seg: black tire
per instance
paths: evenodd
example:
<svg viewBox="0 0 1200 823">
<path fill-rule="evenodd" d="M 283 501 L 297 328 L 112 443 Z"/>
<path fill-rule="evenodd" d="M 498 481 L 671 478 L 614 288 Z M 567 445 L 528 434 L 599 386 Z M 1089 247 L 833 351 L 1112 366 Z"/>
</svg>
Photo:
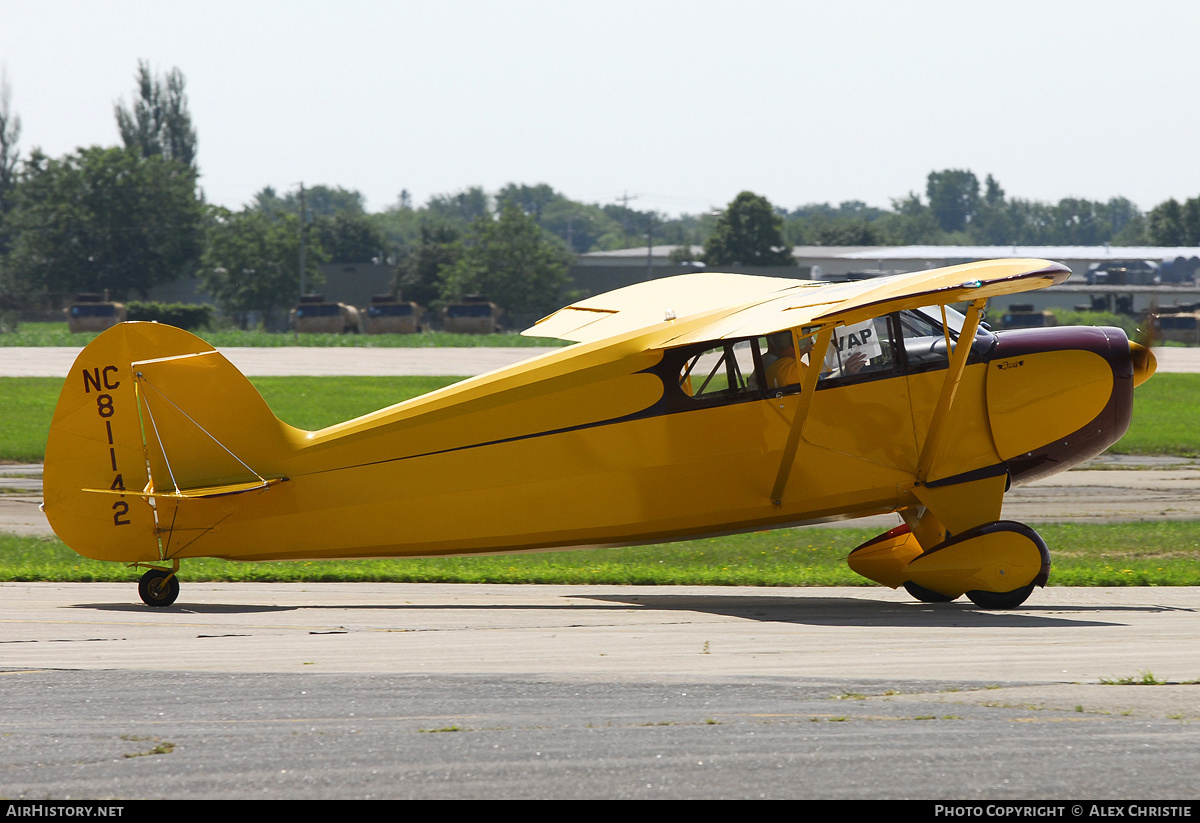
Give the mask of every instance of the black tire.
<svg viewBox="0 0 1200 823">
<path fill-rule="evenodd" d="M 931 603 L 937 603 L 952 602 L 955 598 L 936 592 L 920 586 L 910 581 L 904 582 L 904 587 L 909 594 L 914 598 L 922 602 Z"/>
<path fill-rule="evenodd" d="M 158 569 L 151 569 L 145 573 L 139 581 L 138 587 L 139 595 L 145 604 L 152 607 L 166 607 L 172 605 L 176 600 L 180 591 L 180 585 L 178 579 L 174 574 Z"/>
<path fill-rule="evenodd" d="M 1001 610 L 1014 609 L 1023 604 L 1033 591 L 1035 582 L 1028 585 L 1008 592 L 999 593 L 981 590 L 974 590 L 966 592 L 966 596 L 979 608 L 989 610 Z"/>
</svg>

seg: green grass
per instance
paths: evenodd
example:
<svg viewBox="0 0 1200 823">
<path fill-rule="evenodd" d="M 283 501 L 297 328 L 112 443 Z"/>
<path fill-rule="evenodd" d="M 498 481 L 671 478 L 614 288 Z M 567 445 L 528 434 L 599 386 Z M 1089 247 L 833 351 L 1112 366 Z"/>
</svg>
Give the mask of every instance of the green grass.
<svg viewBox="0 0 1200 823">
<path fill-rule="evenodd" d="M 1164 373 L 1157 374 L 1135 390 L 1133 416 L 1129 432 L 1110 450 L 1116 453 L 1139 454 L 1166 454 L 1188 456 L 1200 456 L 1200 382 L 1200 375 Z"/>
<path fill-rule="evenodd" d="M 1139 340 L 1138 318 L 1113 312 L 1079 311 L 1057 308 L 1049 309 L 1060 326 L 1082 325 L 1093 326 L 1115 326 L 1123 329 L 1131 340 Z"/>
<path fill-rule="evenodd" d="M 1067 586 L 1161 586 L 1200 585 L 1200 521 L 1155 521 L 1110 524 L 1038 524 L 1036 528 L 1050 548 L 1053 567 L 1051 574 L 1051 584 Z"/>
<path fill-rule="evenodd" d="M 198 330 L 197 335 L 216 348 L 243 347 L 275 347 L 296 346 L 329 347 L 419 348 L 440 347 L 538 347 L 569 345 L 566 341 L 556 339 L 524 337 L 516 333 L 475 335 L 432 332 L 411 335 L 395 334 L 366 335 L 362 334 L 303 334 L 233 330 Z M 65 322 L 57 323 L 23 323 L 13 332 L 0 333 L 0 346 L 17 347 L 84 347 L 96 337 L 97 333 L 70 333 Z"/>
<path fill-rule="evenodd" d="M 1127 676 L 1116 678 L 1100 678 L 1099 683 L 1103 685 L 1166 685 L 1168 681 L 1155 677 L 1152 672 L 1148 670 L 1143 670 L 1137 677 Z"/>
<path fill-rule="evenodd" d="M 44 457 L 45 446 L 54 409 L 63 384 L 63 378 L 22 378 L 0 377 L 0 460 L 23 462 L 41 462 Z"/>
<path fill-rule="evenodd" d="M 342 422 L 422 394 L 461 379 L 452 377 L 255 377 L 250 379 L 279 417 L 293 426 L 311 430 Z M 1128 433 L 1109 451 L 1126 454 L 1157 454 L 1200 456 L 1200 432 L 1196 410 L 1200 408 L 1200 374 L 1159 374 L 1136 390 L 1132 425 Z M 0 378 L 0 461 L 41 462 L 49 424 L 62 382 L 61 378 Z"/>
<path fill-rule="evenodd" d="M 813 586 L 875 586 L 849 570 L 844 559 L 855 546 L 876 535 L 877 530 L 858 528 L 796 528 L 651 546 L 493 556 L 419 559 L 242 563 L 210 559 L 184 560 L 181 573 L 187 581 L 296 582 L 433 582 L 542 584 Z M 1051 586 L 1200 586 L 1200 522 L 1151 522 L 1111 525 L 1043 524 L 1037 528 L 1052 549 Z M 56 539 L 0 535 L 0 581 L 135 581 L 140 572 L 115 563 L 91 561 L 77 555 Z"/>
</svg>

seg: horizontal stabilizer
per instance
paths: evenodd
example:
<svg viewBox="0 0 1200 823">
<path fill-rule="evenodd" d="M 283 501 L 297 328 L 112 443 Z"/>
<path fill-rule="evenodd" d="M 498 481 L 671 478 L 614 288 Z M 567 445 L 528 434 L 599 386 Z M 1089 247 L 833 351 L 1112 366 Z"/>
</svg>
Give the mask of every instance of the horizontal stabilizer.
<svg viewBox="0 0 1200 823">
<path fill-rule="evenodd" d="M 266 489 L 288 479 L 284 477 L 247 482 L 168 491 L 133 492 L 124 490 L 104 489 L 82 489 L 86 492 L 145 498 L 166 499 L 206 499 L 246 493 Z"/>
</svg>

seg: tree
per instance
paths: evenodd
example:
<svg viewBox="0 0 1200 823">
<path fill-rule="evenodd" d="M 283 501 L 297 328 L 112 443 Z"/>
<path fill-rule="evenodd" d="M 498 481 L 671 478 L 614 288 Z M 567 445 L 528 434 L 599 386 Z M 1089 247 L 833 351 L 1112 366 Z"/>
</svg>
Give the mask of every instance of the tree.
<svg viewBox="0 0 1200 823">
<path fill-rule="evenodd" d="M 827 222 L 816 228 L 816 245 L 827 246 L 867 246 L 882 245 L 887 241 L 884 233 L 873 223 L 861 218 L 844 218 Z"/>
<path fill-rule="evenodd" d="M 535 320 L 561 307 L 563 291 L 567 283 L 571 255 L 556 241 L 547 237 L 532 218 L 510 203 L 503 208 L 498 217 L 480 216 L 472 225 L 469 237 L 464 241 L 462 255 L 455 263 L 442 271 L 441 296 L 447 300 L 458 299 L 467 294 L 482 294 L 506 310 L 515 322 L 522 323 Z"/>
<path fill-rule="evenodd" d="M 782 219 L 765 197 L 745 191 L 737 196 L 720 216 L 712 233 L 704 243 L 705 262 L 709 265 L 777 266 L 792 265 L 791 246 L 784 241 Z"/>
<path fill-rule="evenodd" d="M 1150 242 L 1156 245 L 1165 246 L 1181 246 L 1184 234 L 1182 205 L 1176 200 L 1172 198 L 1161 203 L 1149 212 L 1147 219 L 1148 223 L 1147 229 Z"/>
<path fill-rule="evenodd" d="M 271 186 L 266 186 L 254 194 L 251 207 L 271 218 L 290 211 L 295 214 L 297 209 L 288 207 L 283 199 L 278 196 L 275 189 Z"/>
<path fill-rule="evenodd" d="M 381 212 L 372 215 L 374 224 L 383 234 L 390 257 L 396 260 L 402 259 L 420 244 L 422 227 L 428 221 L 424 210 L 419 210 L 396 203 Z"/>
<path fill-rule="evenodd" d="M 972 172 L 963 170 L 946 170 L 939 172 L 931 172 L 927 177 L 926 193 L 930 209 L 943 230 L 949 232 L 960 231 L 966 228 L 978 210 L 980 201 L 978 180 Z M 996 192 L 989 191 L 994 197 Z"/>
<path fill-rule="evenodd" d="M 202 207 L 196 195 L 196 170 L 161 156 L 143 157 L 131 149 L 92 147 L 55 161 L 37 151 L 24 163 L 7 222 L 14 236 L 6 267 L 15 287 L 27 295 L 109 290 L 117 297 L 136 291 L 144 297 L 152 286 L 179 278 L 200 254 Z"/>
<path fill-rule="evenodd" d="M 540 225 L 544 209 L 549 205 L 563 197 L 547 184 L 540 184 L 536 186 L 520 185 L 509 183 L 498 192 L 495 198 L 497 207 L 501 209 L 510 203 L 518 207 L 526 214 L 532 216 Z"/>
<path fill-rule="evenodd" d="M 603 246 L 606 238 L 619 239 L 621 235 L 621 226 L 610 218 L 597 206 L 580 203 L 562 197 L 546 205 L 539 218 L 539 223 L 544 230 L 558 237 L 576 254 L 586 253 Z"/>
<path fill-rule="evenodd" d="M 11 208 L 13 194 L 17 180 L 17 169 L 19 158 L 17 147 L 21 127 L 20 118 L 10 110 L 11 90 L 2 66 L 0 69 L 0 278 L 4 277 L 2 258 L 10 246 L 10 232 L 6 224 L 6 217 Z M 6 287 L 0 281 L 0 291 Z"/>
<path fill-rule="evenodd" d="M 309 229 L 309 237 L 315 236 L 327 254 L 331 263 L 367 263 L 384 259 L 387 241 L 383 233 L 369 216 L 362 214 L 339 213 L 333 216 L 321 215 L 314 219 Z"/>
<path fill-rule="evenodd" d="M 471 222 L 490 215 L 489 199 L 482 187 L 475 186 L 454 194 L 444 194 L 431 196 L 426 205 L 426 209 L 430 215 L 444 221 L 464 226 Z"/>
<path fill-rule="evenodd" d="M 328 255 L 328 262 L 341 263 L 365 263 L 387 258 L 389 241 L 382 226 L 386 221 L 366 213 L 364 196 L 356 190 L 319 185 L 308 188 L 302 186 L 282 197 L 269 185 L 255 193 L 251 208 L 272 220 L 288 214 L 299 217 L 303 207 L 307 235 L 316 237 Z"/>
<path fill-rule="evenodd" d="M 1181 224 L 1183 232 L 1183 246 L 1200 246 L 1200 197 L 1188 199 L 1183 205 L 1181 212 Z"/>
<path fill-rule="evenodd" d="M 546 231 L 560 238 L 574 253 L 586 253 L 598 245 L 606 234 L 614 235 L 621 233 L 621 227 L 598 206 L 574 202 L 545 184 L 532 186 L 510 183 L 498 192 L 495 199 L 499 209 L 511 203 L 531 217 Z"/>
<path fill-rule="evenodd" d="M 453 266 L 462 255 L 461 235 L 456 229 L 448 225 L 426 225 L 420 229 L 421 243 L 397 265 L 393 282 L 393 292 L 398 294 L 405 300 L 413 301 L 428 307 L 440 298 L 443 277 L 442 272 Z"/>
<path fill-rule="evenodd" d="M 797 208 L 784 216 L 785 239 L 796 245 L 857 246 L 885 245 L 890 242 L 890 237 L 881 225 L 880 220 L 890 214 L 884 210 L 869 206 L 861 201 L 844 201 L 835 207 L 827 203 L 812 203 Z"/>
<path fill-rule="evenodd" d="M 4 72 L 0 69 L 0 222 L 7 210 L 10 194 L 16 183 L 19 154 L 16 147 L 20 136 L 21 124 L 20 118 L 11 111 L 11 89 Z M 4 246 L 0 245 L 0 253 Z"/>
<path fill-rule="evenodd" d="M 207 231 L 207 240 L 198 274 L 202 290 L 214 299 L 223 310 L 232 314 L 261 311 L 268 315 L 277 309 L 294 304 L 299 294 L 299 217 L 293 214 L 281 214 L 274 219 L 251 207 L 235 214 L 223 208 L 214 208 Z M 306 251 L 306 280 L 309 285 L 320 285 L 321 276 L 317 263 L 324 262 L 327 256 L 319 243 L 310 236 Z"/>
<path fill-rule="evenodd" d="M 1181 204 L 1173 198 L 1163 202 L 1150 211 L 1147 217 L 1146 233 L 1148 241 L 1153 245 L 1168 246 L 1193 246 L 1200 245 L 1200 197 L 1190 199 Z"/>
<path fill-rule="evenodd" d="M 139 61 L 135 101 L 128 109 L 118 102 L 114 107 L 120 135 L 126 147 L 136 149 L 144 157 L 161 156 L 194 168 L 196 164 L 196 133 L 192 125 L 184 91 L 185 81 L 181 72 L 175 67 L 163 78 L 153 78 L 148 61 Z"/>
<path fill-rule="evenodd" d="M 365 199 L 361 192 L 337 186 L 316 185 L 311 187 L 303 187 L 305 207 L 312 216 L 336 217 L 341 216 L 362 216 L 366 214 Z M 299 215 L 300 205 L 300 189 L 292 191 L 282 197 L 278 196 L 274 188 L 267 186 L 254 195 L 254 207 L 270 215 L 285 212 Z"/>
</svg>

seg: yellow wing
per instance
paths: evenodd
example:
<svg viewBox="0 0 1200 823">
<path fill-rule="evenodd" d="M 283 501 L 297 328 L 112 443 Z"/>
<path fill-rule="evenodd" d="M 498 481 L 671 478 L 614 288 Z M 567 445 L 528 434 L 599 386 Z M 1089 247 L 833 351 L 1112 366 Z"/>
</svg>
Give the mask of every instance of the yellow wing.
<svg viewBox="0 0 1200 823">
<path fill-rule="evenodd" d="M 632 285 L 574 303 L 541 320 L 522 335 L 548 337 L 587 343 L 661 325 L 718 311 L 724 314 L 735 312 L 773 298 L 821 287 L 819 282 L 772 277 L 708 272 L 668 277 Z"/>
<path fill-rule="evenodd" d="M 782 278 L 720 273 L 680 275 L 633 285 L 575 303 L 543 319 L 522 333 L 589 343 L 637 332 L 650 335 L 650 347 L 768 334 L 782 329 L 833 322 L 851 323 L 897 310 L 966 301 L 1038 289 L 1065 281 L 1071 272 L 1061 264 L 1036 258 L 985 261 L 848 283 L 829 283 Z"/>
</svg>

